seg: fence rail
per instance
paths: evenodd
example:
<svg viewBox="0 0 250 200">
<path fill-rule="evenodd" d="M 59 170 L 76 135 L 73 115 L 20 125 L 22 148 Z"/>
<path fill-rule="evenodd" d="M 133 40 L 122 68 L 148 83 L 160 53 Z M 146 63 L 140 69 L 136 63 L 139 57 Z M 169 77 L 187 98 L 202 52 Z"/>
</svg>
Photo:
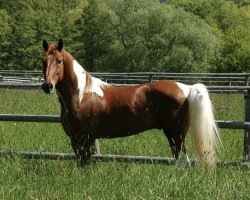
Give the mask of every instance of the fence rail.
<svg viewBox="0 0 250 200">
<path fill-rule="evenodd" d="M 160 76 L 164 75 L 169 76 L 199 76 L 207 77 L 211 76 L 216 77 L 241 77 L 250 76 L 250 73 L 179 73 L 159 72 L 126 72 L 122 73 L 122 72 L 117 73 L 113 72 L 89 72 L 93 75 L 100 76 L 104 75 L 105 76 L 132 76 L 136 75 L 141 76 Z M 0 70 L 0 75 L 14 75 L 18 76 L 27 75 L 38 76 L 42 76 L 42 71 L 36 70 Z"/>
<path fill-rule="evenodd" d="M 91 72 L 90 74 L 105 81 L 109 83 L 125 84 L 138 83 L 143 83 L 148 82 L 165 79 L 177 81 L 182 82 L 188 84 L 193 84 L 197 82 L 203 83 L 207 85 L 237 85 L 246 86 L 249 84 L 249 80 L 250 74 L 246 73 L 173 73 L 151 72 L 144 72 L 122 73 L 105 73 Z M 15 83 L 39 83 L 43 81 L 43 76 L 41 71 L 21 70 L 22 71 L 16 70 L 0 70 L 0 82 Z"/>
<path fill-rule="evenodd" d="M 116 162 L 137 163 L 158 164 L 163 164 L 170 165 L 175 163 L 177 161 L 173 158 L 165 157 L 153 157 L 143 156 L 121 155 L 99 154 L 94 154 L 96 155 L 92 155 L 92 161 L 112 162 Z M 21 152 L 9 151 L 0 151 L 0 156 L 19 156 L 23 158 L 32 159 L 40 159 L 61 160 L 71 160 L 75 159 L 75 155 L 70 153 L 47 152 L 27 152 L 19 151 Z M 217 166 L 239 166 L 247 168 L 245 169 L 250 169 L 250 164 L 246 162 L 247 163 L 243 163 L 238 161 L 217 161 Z M 196 165 L 198 161 L 194 160 L 191 160 L 191 165 Z"/>
<path fill-rule="evenodd" d="M 0 114 L 0 121 L 7 121 L 32 122 L 41 122 L 56 123 L 60 123 L 61 121 L 61 119 L 59 115 L 31 115 L 13 114 Z M 216 122 L 219 128 L 236 129 L 250 130 L 250 122 L 236 121 L 229 121 L 217 120 Z"/>
<path fill-rule="evenodd" d="M 250 90 L 250 86 L 207 86 L 207 90 L 208 88 L 209 92 L 216 93 L 244 93 L 248 91 L 246 90 Z M 41 84 L 43 83 L 12 83 L 0 82 L 0 88 L 15 89 L 41 89 Z M 111 85 L 116 86 L 120 86 L 137 85 L 135 84 L 121 84 L 111 83 Z"/>
<path fill-rule="evenodd" d="M 33 115 L 11 114 L 0 114 L 0 121 L 4 121 L 27 122 L 31 122 L 54 123 L 59 123 L 62 121 L 61 120 L 59 115 Z M 99 153 L 97 157 L 94 154 L 94 159 L 98 158 L 100 160 L 108 160 L 108 161 L 112 160 L 117 161 L 134 162 L 157 163 L 166 163 L 170 164 L 173 163 L 173 159 L 155 157 L 157 158 L 134 156 L 123 156 L 115 155 L 117 156 L 109 155 L 99 155 L 100 151 L 99 147 L 97 149 Z M 238 129 L 245 130 L 248 134 L 250 130 L 250 122 L 236 121 L 229 121 L 217 120 L 216 122 L 219 128 L 232 129 Z M 30 152 L 32 153 L 25 152 L 21 153 L 20 152 L 18 153 L 14 153 L 17 155 L 21 155 L 22 157 L 29 158 L 37 158 L 60 159 L 61 156 L 65 160 L 65 155 L 60 153 L 53 154 L 41 152 L 39 153 L 35 152 L 35 153 Z M 249 151 L 248 149 L 250 144 L 249 142 L 249 138 L 245 136 L 244 148 L 244 152 L 245 160 L 249 162 Z M 10 155 L 11 153 L 7 151 L 1 151 L 0 155 Z M 72 155 L 70 155 L 71 158 L 73 159 Z M 100 145 L 98 143 L 97 146 L 99 146 Z"/>
</svg>

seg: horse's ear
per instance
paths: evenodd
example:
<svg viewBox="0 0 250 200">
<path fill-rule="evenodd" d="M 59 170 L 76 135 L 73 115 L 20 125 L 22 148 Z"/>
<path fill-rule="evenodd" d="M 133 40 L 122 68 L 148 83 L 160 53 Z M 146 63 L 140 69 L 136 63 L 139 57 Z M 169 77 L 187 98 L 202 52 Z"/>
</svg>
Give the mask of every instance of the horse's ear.
<svg viewBox="0 0 250 200">
<path fill-rule="evenodd" d="M 46 40 L 44 38 L 43 43 L 43 47 L 46 52 L 48 51 L 48 44 Z"/>
<path fill-rule="evenodd" d="M 58 42 L 58 45 L 57 50 L 60 51 L 63 49 L 63 40 L 61 38 Z"/>
</svg>

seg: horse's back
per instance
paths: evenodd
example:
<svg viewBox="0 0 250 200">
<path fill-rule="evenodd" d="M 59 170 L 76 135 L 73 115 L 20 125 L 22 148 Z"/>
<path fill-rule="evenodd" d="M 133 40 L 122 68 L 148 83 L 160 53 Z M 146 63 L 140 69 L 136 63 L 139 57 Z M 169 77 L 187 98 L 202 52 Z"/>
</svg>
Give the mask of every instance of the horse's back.
<svg viewBox="0 0 250 200">
<path fill-rule="evenodd" d="M 169 80 L 162 80 L 158 81 L 152 82 L 148 84 L 152 92 L 153 91 L 154 91 L 158 93 L 163 94 L 169 97 L 177 100 L 181 98 L 186 98 L 186 96 L 183 91 L 181 87 L 180 89 L 179 83 Z"/>
<path fill-rule="evenodd" d="M 170 80 L 158 80 L 160 81 L 156 81 L 139 85 L 134 86 L 114 87 L 109 87 L 106 91 L 106 98 L 114 100 L 123 100 L 129 102 L 136 97 L 145 98 L 148 96 L 152 95 L 163 96 L 177 100 L 181 98 L 185 98 L 186 97 L 182 89 L 180 88 L 178 83 Z"/>
</svg>

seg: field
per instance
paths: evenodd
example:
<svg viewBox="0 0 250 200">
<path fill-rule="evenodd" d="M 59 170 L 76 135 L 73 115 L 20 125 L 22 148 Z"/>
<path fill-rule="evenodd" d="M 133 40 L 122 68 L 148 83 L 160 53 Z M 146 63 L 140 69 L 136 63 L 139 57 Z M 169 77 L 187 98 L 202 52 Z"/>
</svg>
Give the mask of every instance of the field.
<svg viewBox="0 0 250 200">
<path fill-rule="evenodd" d="M 86 168 L 82 169 L 77 168 L 74 161 L 44 160 L 29 160 L 16 157 L 0 156 L 0 199 L 116 199 L 250 199 L 250 170 L 242 166 L 226 164 L 213 170 L 194 166 L 186 168 L 180 168 L 175 165 L 163 165 L 105 162 L 97 162 Z M 60 124 L 54 123 L 31 123 L 9 122 L 0 122 L 0 150 L 35 151 L 72 152 L 69 140 L 63 131 Z M 0 113 L 41 114 L 59 114 L 60 110 L 56 95 L 46 95 L 41 91 L 32 90 L 28 91 L 0 89 Z M 161 131 L 153 130 L 142 134 L 126 138 L 100 141 L 101 152 L 110 154 L 160 156 L 171 156 L 170 148 Z M 244 121 L 244 99 L 242 94 L 211 94 L 214 106 L 216 119 Z M 222 142 L 217 159 L 229 161 L 241 161 L 243 152 L 243 130 L 220 129 Z M 190 157 L 194 160 L 195 156 L 190 137 L 187 137 L 187 144 Z"/>
</svg>

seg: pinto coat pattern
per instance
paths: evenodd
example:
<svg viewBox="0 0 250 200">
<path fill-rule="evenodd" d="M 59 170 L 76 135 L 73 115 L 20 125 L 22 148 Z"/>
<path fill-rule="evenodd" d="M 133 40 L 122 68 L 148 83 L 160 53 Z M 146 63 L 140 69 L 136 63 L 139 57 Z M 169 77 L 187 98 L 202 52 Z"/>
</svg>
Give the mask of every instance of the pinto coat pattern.
<svg viewBox="0 0 250 200">
<path fill-rule="evenodd" d="M 186 164 L 189 163 L 185 145 L 185 138 L 190 125 L 192 129 L 194 141 L 199 157 L 200 163 L 210 166 L 215 166 L 215 151 L 216 137 L 218 133 L 214 119 L 211 104 L 208 93 L 204 85 L 200 84 L 189 86 L 176 82 L 164 80 L 133 86 L 121 87 L 114 87 L 90 75 L 63 47 L 63 41 L 59 40 L 58 44 L 49 45 L 45 39 L 42 44 L 45 51 L 43 59 L 43 66 L 44 82 L 42 86 L 43 90 L 47 93 L 51 93 L 56 92 L 59 97 L 59 101 L 61 105 L 61 118 L 63 127 L 66 134 L 70 137 L 72 146 L 76 155 L 78 165 L 83 166 L 88 163 L 91 157 L 91 148 L 96 138 L 112 138 L 130 136 L 151 129 L 162 129 L 168 140 L 175 158 Z"/>
</svg>

